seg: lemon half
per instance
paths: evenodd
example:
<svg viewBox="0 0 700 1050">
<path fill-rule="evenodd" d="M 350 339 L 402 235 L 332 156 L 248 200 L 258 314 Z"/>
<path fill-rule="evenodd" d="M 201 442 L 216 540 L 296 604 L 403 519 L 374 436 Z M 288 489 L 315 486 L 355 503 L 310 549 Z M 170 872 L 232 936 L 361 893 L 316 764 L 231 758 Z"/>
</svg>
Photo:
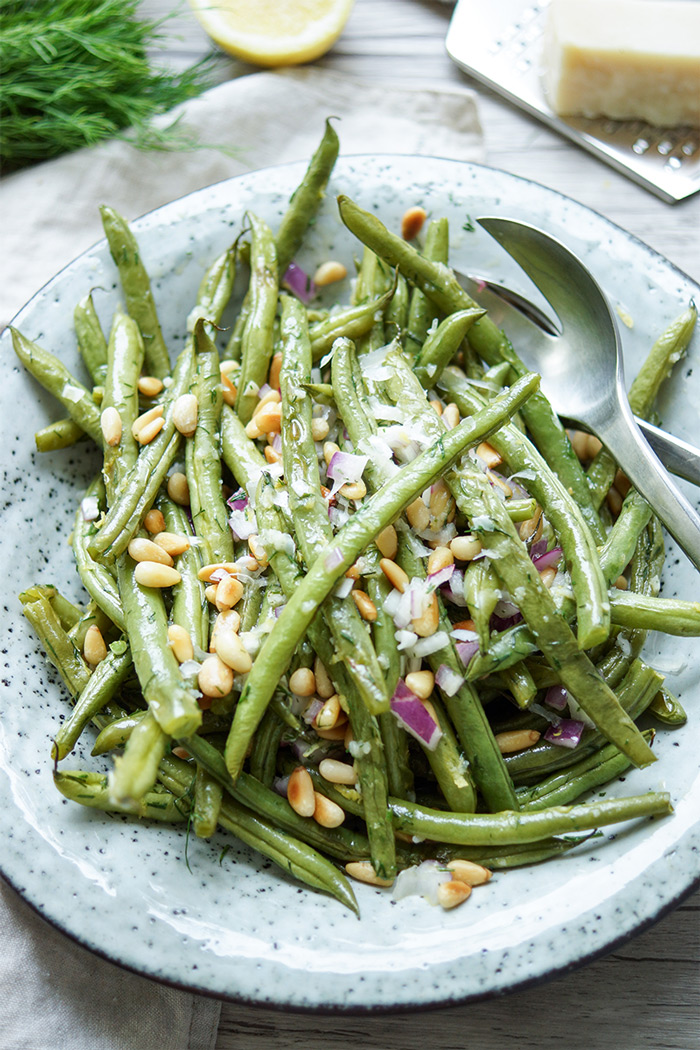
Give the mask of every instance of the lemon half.
<svg viewBox="0 0 700 1050">
<path fill-rule="evenodd" d="M 199 21 L 210 38 L 225 51 L 253 64 L 270 67 L 300 64 L 314 60 L 327 52 L 342 32 L 350 13 L 354 0 L 189 0 Z"/>
</svg>

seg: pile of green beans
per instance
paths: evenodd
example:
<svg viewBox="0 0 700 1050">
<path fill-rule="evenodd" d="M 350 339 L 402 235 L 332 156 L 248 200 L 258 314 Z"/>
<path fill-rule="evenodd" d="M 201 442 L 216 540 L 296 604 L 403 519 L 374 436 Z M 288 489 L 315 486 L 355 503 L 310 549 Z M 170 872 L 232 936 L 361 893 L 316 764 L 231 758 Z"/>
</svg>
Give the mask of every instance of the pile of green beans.
<svg viewBox="0 0 700 1050">
<path fill-rule="evenodd" d="M 36 433 L 37 449 L 47 452 L 89 439 L 103 451 L 103 464 L 76 512 L 72 543 L 85 604 L 71 602 L 52 583 L 36 582 L 20 595 L 23 610 L 74 704 L 52 742 L 56 787 L 67 798 L 89 807 L 189 825 L 200 838 L 228 831 L 296 878 L 359 911 L 348 874 L 387 887 L 401 870 L 428 861 L 468 861 L 499 870 L 556 857 L 607 824 L 672 813 L 668 794 L 592 798 L 631 767 L 654 762 L 653 733 L 683 724 L 686 715 L 661 674 L 643 662 L 645 632 L 700 635 L 700 604 L 659 597 L 664 541 L 653 511 L 632 488 L 614 518 L 605 502 L 618 470 L 610 452 L 600 452 L 585 470 L 565 430 L 505 335 L 463 290 L 449 266 L 448 222 L 435 217 L 412 244 L 343 195 L 337 204 L 359 261 L 345 301 L 329 312 L 291 281 L 290 268 L 302 244 L 313 248 L 313 221 L 338 154 L 338 138 L 330 121 L 276 233 L 258 214 L 241 215 L 239 237 L 203 274 L 192 329 L 177 360 L 171 360 L 147 271 L 130 225 L 110 207 L 100 213 L 125 300 L 105 337 L 90 293 L 75 308 L 75 330 L 86 376 L 77 378 L 47 349 L 12 331 L 16 355 L 68 414 Z M 660 386 L 692 337 L 696 313 L 691 307 L 653 347 L 631 393 L 637 413 L 651 417 Z M 90 723 L 98 730 L 93 756 L 114 755 L 109 771 L 58 770 Z M 226 309 L 237 313 L 229 333 L 218 327 Z"/>
</svg>

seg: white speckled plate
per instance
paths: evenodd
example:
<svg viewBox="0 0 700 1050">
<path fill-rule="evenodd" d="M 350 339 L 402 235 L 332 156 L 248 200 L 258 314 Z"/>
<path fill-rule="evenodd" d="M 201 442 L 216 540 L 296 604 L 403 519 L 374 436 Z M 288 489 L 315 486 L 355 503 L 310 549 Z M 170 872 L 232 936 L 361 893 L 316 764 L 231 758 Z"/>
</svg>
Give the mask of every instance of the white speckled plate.
<svg viewBox="0 0 700 1050">
<path fill-rule="evenodd" d="M 623 826 L 548 864 L 498 875 L 460 908 L 448 913 L 413 897 L 392 904 L 385 892 L 359 885 L 360 921 L 332 900 L 306 890 L 235 843 L 220 861 L 226 836 L 207 843 L 190 838 L 186 867 L 184 832 L 87 811 L 62 800 L 51 784 L 50 742 L 67 702 L 22 616 L 16 594 L 33 581 L 54 582 L 81 600 L 67 544 L 76 503 L 97 462 L 87 445 L 41 457 L 33 451 L 32 432 L 60 412 L 15 363 L 8 332 L 2 336 L 0 409 L 3 430 L 2 659 L 3 696 L 0 726 L 0 864 L 6 877 L 43 916 L 90 949 L 143 974 L 213 995 L 293 1008 L 390 1009 L 453 1002 L 501 992 L 580 964 L 644 927 L 682 899 L 700 878 L 700 754 L 696 743 L 700 711 L 696 640 L 650 637 L 646 650 L 690 712 L 689 726 L 657 736 L 658 764 L 609 789 L 620 794 L 667 787 L 676 808 L 672 818 Z M 595 213 L 541 186 L 485 167 L 437 159 L 383 156 L 346 158 L 337 165 L 328 198 L 299 261 L 309 269 L 329 256 L 351 263 L 358 250 L 338 219 L 333 195 L 345 191 L 397 229 L 404 209 L 414 202 L 450 219 L 454 265 L 520 283 L 502 251 L 471 221 L 480 214 L 506 214 L 543 225 L 581 256 L 614 302 L 635 324 L 622 332 L 630 375 L 655 337 L 700 289 L 666 260 Z M 136 228 L 171 348 L 176 353 L 204 266 L 238 234 L 247 207 L 275 224 L 304 168 L 294 165 L 245 175 L 186 197 L 141 219 Z M 14 324 L 79 370 L 72 327 L 72 307 L 91 287 L 105 324 L 117 300 L 115 271 L 103 242 L 64 269 L 19 314 Z M 668 429 L 689 440 L 697 439 L 697 406 L 700 402 L 700 342 L 697 338 L 665 390 L 662 407 Z M 698 597 L 698 577 L 670 546 L 663 593 Z M 64 767 L 106 769 L 108 761 L 90 759 L 90 734 Z"/>
</svg>

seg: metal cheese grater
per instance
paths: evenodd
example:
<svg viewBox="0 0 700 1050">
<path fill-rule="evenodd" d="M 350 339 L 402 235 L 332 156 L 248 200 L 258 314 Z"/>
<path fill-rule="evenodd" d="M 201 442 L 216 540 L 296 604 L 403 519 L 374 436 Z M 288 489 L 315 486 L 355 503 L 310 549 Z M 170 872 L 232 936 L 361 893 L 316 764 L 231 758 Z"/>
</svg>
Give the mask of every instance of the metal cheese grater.
<svg viewBox="0 0 700 1050">
<path fill-rule="evenodd" d="M 700 128 L 661 129 L 639 121 L 558 117 L 548 106 L 541 82 L 541 49 L 547 1 L 500 0 L 490 3 L 479 0 L 458 0 L 448 31 L 445 45 L 450 58 L 466 72 L 608 163 L 671 204 L 700 191 Z"/>
</svg>

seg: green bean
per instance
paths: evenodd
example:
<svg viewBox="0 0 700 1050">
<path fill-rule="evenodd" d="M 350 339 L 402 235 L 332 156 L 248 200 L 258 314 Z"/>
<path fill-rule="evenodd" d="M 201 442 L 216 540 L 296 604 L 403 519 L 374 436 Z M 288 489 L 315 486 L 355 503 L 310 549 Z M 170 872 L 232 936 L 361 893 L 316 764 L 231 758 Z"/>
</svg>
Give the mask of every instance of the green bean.
<svg viewBox="0 0 700 1050">
<path fill-rule="evenodd" d="M 69 447 L 86 438 L 86 434 L 82 427 L 71 418 L 67 417 L 51 423 L 35 432 L 35 443 L 37 451 L 42 453 L 55 451 Z"/>
<path fill-rule="evenodd" d="M 697 637 L 700 633 L 700 603 L 673 598 L 663 598 L 626 591 L 617 591 L 611 598 L 611 608 L 612 620 L 615 625 L 627 628 L 646 630 L 657 630 L 670 635 L 689 637 Z"/>
<path fill-rule="evenodd" d="M 178 556 L 177 567 L 182 579 L 173 588 L 172 593 L 173 599 L 170 614 L 172 623 L 182 626 L 187 632 L 195 646 L 203 650 L 207 650 L 209 638 L 208 605 L 205 595 L 205 586 L 198 576 L 199 570 L 202 566 L 202 558 L 198 546 L 191 543 L 187 550 Z M 163 514 L 167 531 L 188 537 L 193 535 L 187 512 L 183 507 L 173 502 L 168 496 L 161 492 L 156 503 Z"/>
<path fill-rule="evenodd" d="M 324 320 L 311 325 L 309 330 L 313 360 L 318 361 L 331 351 L 336 339 L 341 338 L 359 339 L 367 334 L 376 322 L 377 315 L 384 315 L 394 293 L 394 286 L 375 298 L 371 298 L 356 305 L 338 310 Z"/>
<path fill-rule="evenodd" d="M 412 290 L 405 344 L 406 353 L 415 359 L 423 346 L 431 326 L 438 318 L 438 312 L 419 287 L 414 287 Z M 449 226 L 445 217 L 433 220 L 429 223 L 423 253 L 425 257 L 435 262 L 447 264 L 449 256 Z"/>
<path fill-rule="evenodd" d="M 108 812 L 129 812 L 137 816 L 164 822 L 181 822 L 187 819 L 189 808 L 188 801 L 165 790 L 152 790 L 145 792 L 136 805 L 132 806 L 125 810 L 112 799 L 108 785 L 108 777 L 97 773 L 79 771 L 63 772 L 55 771 L 53 775 L 54 783 L 63 796 L 82 805 Z"/>
<path fill-rule="evenodd" d="M 451 313 L 428 335 L 416 358 L 414 370 L 423 388 L 429 389 L 437 386 L 444 369 L 454 358 L 469 328 L 487 312 L 478 308 L 472 308 Z"/>
<path fill-rule="evenodd" d="M 61 626 L 65 631 L 70 632 L 82 615 L 82 610 L 59 592 L 55 586 L 35 584 L 19 595 L 20 601 L 24 604 L 35 600 L 41 596 L 49 600 L 54 611 L 57 615 Z"/>
<path fill-rule="evenodd" d="M 132 318 L 118 310 L 114 316 L 108 344 L 108 359 L 103 407 L 117 409 L 121 423 L 121 433 L 116 444 L 112 445 L 105 439 L 103 443 L 103 474 L 108 502 L 112 504 L 126 474 L 135 464 L 138 454 L 138 444 L 132 432 L 132 425 L 138 415 L 138 379 L 144 358 L 144 344 L 137 324 Z"/>
<path fill-rule="evenodd" d="M 396 332 L 404 333 L 408 323 L 409 295 L 408 283 L 402 274 L 396 274 L 395 290 L 387 307 L 384 319 L 385 331 L 385 340 L 389 341 Z"/>
<path fill-rule="evenodd" d="M 115 756 L 113 769 L 109 776 L 109 795 L 115 805 L 138 813 L 141 800 L 145 794 L 151 790 L 156 781 L 159 765 L 168 745 L 168 737 L 159 724 L 154 715 L 153 710 L 149 710 L 130 730 L 123 755 Z"/>
<path fill-rule="evenodd" d="M 500 599 L 500 587 L 495 573 L 486 558 L 467 563 L 464 573 L 464 597 L 479 640 L 481 652 L 487 652 L 490 641 L 490 625 L 491 617 Z"/>
<path fill-rule="evenodd" d="M 73 697 L 77 697 L 90 681 L 91 672 L 87 664 L 69 638 L 50 602 L 45 596 L 40 594 L 32 601 L 23 604 L 22 611 L 32 626 L 50 662 L 56 669 Z"/>
<path fill-rule="evenodd" d="M 304 635 L 315 614 L 336 583 L 368 543 L 470 445 L 474 445 L 500 425 L 506 417 L 530 396 L 538 381 L 536 376 L 528 376 L 516 382 L 507 394 L 496 399 L 478 415 L 464 421 L 409 463 L 378 493 L 363 504 L 335 536 L 335 545 L 329 553 L 318 557 L 285 607 L 271 632 L 266 638 L 245 684 L 235 713 L 227 744 L 227 765 L 234 779 L 238 775 L 245 751 L 272 694 L 279 675 L 284 672 L 300 638 Z"/>
<path fill-rule="evenodd" d="M 257 216 L 250 213 L 248 217 L 252 228 L 250 302 L 249 313 L 243 334 L 241 367 L 235 411 L 244 424 L 250 420 L 257 401 L 258 390 L 266 381 L 273 352 L 273 327 L 277 307 L 278 285 L 278 270 L 274 238 L 268 226 Z"/>
<path fill-rule="evenodd" d="M 107 369 L 108 346 L 97 315 L 91 293 L 88 293 L 75 307 L 73 317 L 78 346 L 81 355 L 94 384 L 103 385 Z"/>
<path fill-rule="evenodd" d="M 198 766 L 195 777 L 194 789 L 193 826 L 196 836 L 202 838 L 210 838 L 216 831 L 223 798 L 223 789 L 219 782 L 200 766 Z"/>
<path fill-rule="evenodd" d="M 75 423 L 101 447 L 102 435 L 100 424 L 100 414 L 88 389 L 76 379 L 56 356 L 25 337 L 21 332 L 10 326 L 14 350 L 22 363 L 38 382 L 61 403 Z"/>
<path fill-rule="evenodd" d="M 96 533 L 94 522 L 85 520 L 80 506 L 76 512 L 72 537 L 72 546 L 78 572 L 82 582 L 92 599 L 102 612 L 122 631 L 125 627 L 124 616 L 118 589 L 113 576 L 103 565 L 93 559 L 88 549 Z M 86 491 L 86 498 L 95 498 L 102 503 L 104 496 L 104 483 L 101 475 L 97 475 Z"/>
<path fill-rule="evenodd" d="M 134 728 L 148 715 L 148 710 L 137 710 L 127 714 L 122 715 L 106 724 L 99 732 L 92 749 L 91 754 L 96 757 L 112 750 L 124 748 Z"/>
<path fill-rule="evenodd" d="M 129 647 L 125 642 L 109 650 L 106 657 L 97 665 L 83 688 L 80 692 L 70 716 L 60 727 L 54 739 L 52 747 L 52 759 L 60 761 L 72 751 L 80 735 L 87 724 L 111 700 L 130 672 L 133 666 Z"/>
<path fill-rule="evenodd" d="M 162 333 L 151 288 L 150 280 L 142 260 L 138 244 L 126 220 L 113 209 L 102 205 L 100 211 L 103 226 L 112 258 L 118 270 L 128 313 L 137 323 L 144 341 L 146 361 L 149 373 L 162 379 L 170 373 L 169 355 Z"/>
<path fill-rule="evenodd" d="M 301 182 L 294 192 L 278 229 L 275 240 L 280 274 L 283 275 L 299 249 L 306 231 L 313 219 L 325 194 L 326 186 L 339 152 L 339 143 L 337 134 L 330 122 L 330 117 L 326 122 L 322 139 L 310 162 Z"/>
<path fill-rule="evenodd" d="M 678 698 L 673 695 L 664 684 L 654 698 L 648 708 L 648 712 L 664 724 L 675 727 L 686 724 L 687 715 Z"/>
<path fill-rule="evenodd" d="M 266 787 L 271 789 L 275 776 L 277 755 L 281 739 L 286 729 L 285 723 L 278 716 L 271 703 L 261 721 L 252 743 L 252 747 L 249 759 L 249 766 L 251 775 Z"/>
</svg>

